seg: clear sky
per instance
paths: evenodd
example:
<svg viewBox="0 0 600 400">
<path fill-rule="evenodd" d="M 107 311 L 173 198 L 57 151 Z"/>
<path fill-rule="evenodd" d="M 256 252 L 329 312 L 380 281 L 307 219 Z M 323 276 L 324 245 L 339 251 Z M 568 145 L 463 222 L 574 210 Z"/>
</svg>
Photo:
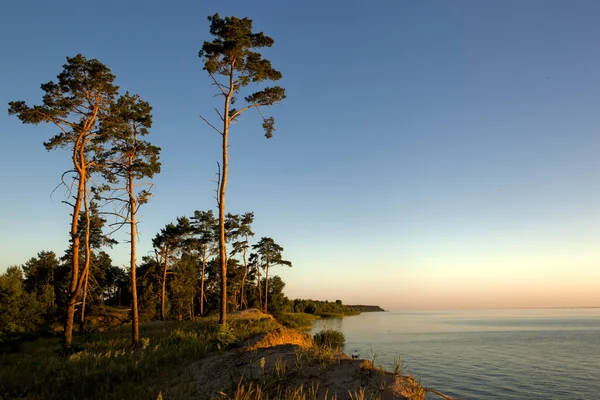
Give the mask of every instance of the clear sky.
<svg viewBox="0 0 600 400">
<path fill-rule="evenodd" d="M 268 235 L 285 248 L 285 255 L 294 265 L 272 270 L 284 279 L 288 296 L 380 305 L 388 309 L 585 306 L 600 304 L 600 1 L 503 0 L 499 1 L 226 1 L 33 1 L 5 3 L 0 14 L 0 104 L 22 99 L 33 105 L 41 102 L 40 84 L 55 79 L 67 57 L 81 53 L 111 67 L 122 90 L 139 94 L 153 106 L 154 124 L 149 140 L 162 147 L 163 172 L 156 178 L 155 198 L 141 210 L 141 254 L 151 251 L 151 239 L 162 226 L 196 210 L 215 209 L 214 182 L 220 152 L 219 138 L 198 116 L 214 117 L 218 103 L 197 54 L 204 40 L 209 40 L 207 15 L 248 17 L 276 43 L 265 54 L 282 73 L 288 99 L 269 110 L 277 118 L 275 138 L 266 140 L 256 117 L 247 115 L 231 132 L 231 160 L 227 204 L 229 212 L 255 211 L 257 238 Z M 25 125 L 1 112 L 0 181 L 0 271 L 11 265 L 22 264 L 42 250 L 54 250 L 61 256 L 68 244 L 69 214 L 61 188 L 50 197 L 69 161 L 68 151 L 46 152 L 42 143 L 57 132 L 49 125 Z M 128 248 L 124 243 L 109 252 L 118 265 L 127 263 Z"/>
</svg>

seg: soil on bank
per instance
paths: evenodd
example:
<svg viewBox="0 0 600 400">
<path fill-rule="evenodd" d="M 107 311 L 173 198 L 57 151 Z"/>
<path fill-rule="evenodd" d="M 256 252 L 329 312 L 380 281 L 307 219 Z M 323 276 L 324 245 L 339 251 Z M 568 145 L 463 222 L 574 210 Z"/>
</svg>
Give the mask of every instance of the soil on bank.
<svg viewBox="0 0 600 400">
<path fill-rule="evenodd" d="M 412 377 L 389 373 L 372 365 L 370 361 L 350 358 L 340 352 L 314 348 L 310 335 L 290 328 L 280 327 L 270 332 L 261 334 L 237 348 L 216 353 L 195 362 L 176 380 L 164 394 L 164 398 L 179 397 L 182 392 L 201 398 L 275 398 L 335 398 L 339 400 L 362 398 L 397 399 L 425 399 L 425 392 Z M 240 313 L 230 314 L 231 318 L 252 319 L 273 318 L 256 310 L 246 310 Z M 254 388 L 254 396 L 249 397 L 240 395 L 248 392 L 249 388 Z"/>
</svg>

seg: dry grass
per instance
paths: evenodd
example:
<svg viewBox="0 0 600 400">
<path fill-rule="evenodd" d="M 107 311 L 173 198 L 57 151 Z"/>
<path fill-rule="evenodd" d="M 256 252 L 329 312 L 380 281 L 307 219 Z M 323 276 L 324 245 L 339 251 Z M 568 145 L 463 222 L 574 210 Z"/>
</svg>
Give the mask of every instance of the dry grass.
<svg viewBox="0 0 600 400">
<path fill-rule="evenodd" d="M 424 400 L 426 397 L 426 392 L 424 388 L 416 381 L 414 377 L 408 376 L 398 376 L 395 381 L 393 385 L 391 385 L 390 390 L 393 394 L 403 396 L 408 399 L 413 400 Z"/>
<path fill-rule="evenodd" d="M 227 314 L 228 321 L 237 320 L 247 320 L 245 321 L 252 320 L 250 321 L 274 320 L 273 316 L 269 314 L 266 314 L 259 310 L 254 308 L 249 308 L 251 309 L 247 309 Z M 214 318 L 218 318 L 215 315 Z"/>
<path fill-rule="evenodd" d="M 312 339 L 310 335 L 290 328 L 281 327 L 267 333 L 254 343 L 248 346 L 246 350 L 256 350 L 262 348 L 267 348 L 282 345 L 296 345 L 303 349 L 309 349 L 312 345 Z"/>
</svg>

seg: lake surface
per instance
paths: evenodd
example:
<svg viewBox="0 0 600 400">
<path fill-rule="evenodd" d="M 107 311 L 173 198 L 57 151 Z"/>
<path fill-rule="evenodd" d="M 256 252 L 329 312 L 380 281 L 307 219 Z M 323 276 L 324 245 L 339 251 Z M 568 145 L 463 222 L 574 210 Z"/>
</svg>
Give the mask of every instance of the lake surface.
<svg viewBox="0 0 600 400">
<path fill-rule="evenodd" d="M 436 389 L 447 395 L 463 399 L 483 400 L 488 399 L 600 399 L 600 308 L 583 309 L 532 309 L 422 312 L 386 312 L 366 313 L 341 319 L 318 320 L 313 324 L 312 333 L 329 328 L 340 330 L 346 335 L 345 354 L 356 354 L 365 359 L 375 359 L 375 364 L 393 370 L 394 358 L 403 356 L 406 372 L 419 377 L 422 385 Z M 440 398 L 430 394 L 431 399 Z"/>
</svg>

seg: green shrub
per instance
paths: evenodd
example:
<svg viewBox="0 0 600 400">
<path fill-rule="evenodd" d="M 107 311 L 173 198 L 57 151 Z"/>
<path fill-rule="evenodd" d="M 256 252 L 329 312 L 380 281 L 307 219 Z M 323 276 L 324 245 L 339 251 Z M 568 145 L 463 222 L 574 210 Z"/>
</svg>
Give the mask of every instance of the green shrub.
<svg viewBox="0 0 600 400">
<path fill-rule="evenodd" d="M 303 311 L 305 313 L 310 314 L 314 314 L 317 312 L 317 308 L 314 302 L 310 301 L 308 301 Z"/>
<path fill-rule="evenodd" d="M 238 342 L 238 340 L 232 327 L 228 325 L 219 325 L 215 340 L 216 340 L 217 348 L 220 349 L 226 348 Z"/>
<path fill-rule="evenodd" d="M 194 332 L 181 330 L 182 329 L 178 329 L 171 332 L 168 338 L 168 343 L 173 345 L 177 345 L 191 343 L 195 343 L 199 341 L 198 335 Z"/>
<path fill-rule="evenodd" d="M 344 346 L 345 342 L 345 337 L 343 333 L 339 331 L 331 329 L 326 329 L 328 330 L 323 330 L 317 333 L 313 336 L 313 340 L 316 345 L 333 350 L 340 350 Z"/>
</svg>

